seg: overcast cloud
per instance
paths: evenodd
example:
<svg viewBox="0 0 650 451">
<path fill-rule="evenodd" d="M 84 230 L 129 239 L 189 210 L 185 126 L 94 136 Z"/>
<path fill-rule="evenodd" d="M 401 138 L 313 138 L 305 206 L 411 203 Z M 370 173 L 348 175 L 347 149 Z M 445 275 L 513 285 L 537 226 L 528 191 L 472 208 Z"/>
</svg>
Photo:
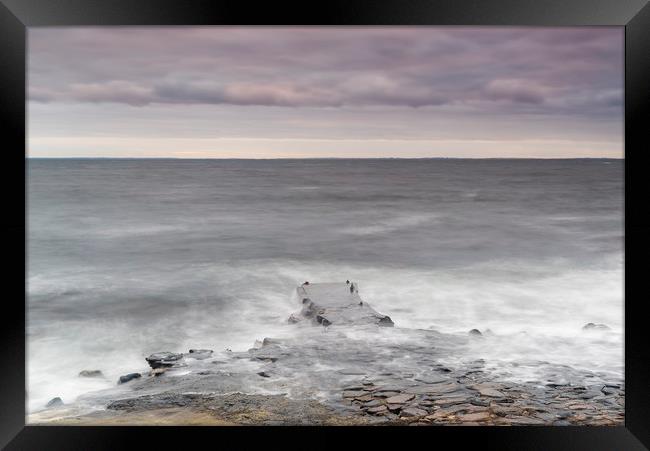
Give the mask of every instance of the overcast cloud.
<svg viewBox="0 0 650 451">
<path fill-rule="evenodd" d="M 370 156 L 531 157 L 622 156 L 623 40 L 622 28 L 374 27 L 370 28 L 96 27 L 88 28 L 29 28 L 29 156 L 97 156 L 272 157 Z"/>
</svg>

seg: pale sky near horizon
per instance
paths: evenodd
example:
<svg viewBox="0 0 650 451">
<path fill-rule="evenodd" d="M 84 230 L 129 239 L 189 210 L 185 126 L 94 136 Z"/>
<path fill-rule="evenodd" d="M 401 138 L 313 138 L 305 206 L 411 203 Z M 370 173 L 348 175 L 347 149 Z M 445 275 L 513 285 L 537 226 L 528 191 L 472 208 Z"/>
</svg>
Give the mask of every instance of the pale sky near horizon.
<svg viewBox="0 0 650 451">
<path fill-rule="evenodd" d="M 536 158 L 623 157 L 623 27 L 546 28 L 478 27 L 66 27 L 28 29 L 28 157 L 166 157 L 209 158 L 407 157 L 531 157 Z"/>
</svg>

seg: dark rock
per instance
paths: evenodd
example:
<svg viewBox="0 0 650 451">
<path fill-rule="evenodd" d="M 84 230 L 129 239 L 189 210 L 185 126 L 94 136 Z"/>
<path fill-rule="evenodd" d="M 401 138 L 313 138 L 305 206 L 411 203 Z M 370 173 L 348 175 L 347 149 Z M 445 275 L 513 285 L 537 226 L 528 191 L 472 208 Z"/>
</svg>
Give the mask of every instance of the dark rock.
<svg viewBox="0 0 650 451">
<path fill-rule="evenodd" d="M 79 374 L 78 376 L 81 377 L 93 378 L 102 377 L 104 376 L 102 372 L 99 370 L 82 370 Z"/>
<path fill-rule="evenodd" d="M 129 373 L 129 374 L 121 376 L 118 381 L 118 384 L 123 384 L 128 382 L 134 379 L 137 379 L 141 377 L 141 373 Z"/>
<path fill-rule="evenodd" d="M 328 319 L 321 315 L 317 315 L 316 318 L 317 323 L 322 325 L 326 327 L 330 325 L 331 325 L 331 321 L 328 320 Z"/>
<path fill-rule="evenodd" d="M 60 397 L 57 397 L 53 398 L 47 403 L 45 407 L 47 408 L 58 407 L 64 405 L 64 404 L 61 398 Z"/>
<path fill-rule="evenodd" d="M 260 376 L 267 378 L 272 377 L 267 372 L 263 371 L 256 373 Z"/>
<path fill-rule="evenodd" d="M 400 417 L 422 417 L 427 415 L 428 413 L 427 411 L 414 407 L 410 407 L 403 409 L 400 414 Z"/>
<path fill-rule="evenodd" d="M 468 334 L 474 336 L 482 336 L 482 333 L 477 329 L 473 329 L 469 331 Z"/>
<path fill-rule="evenodd" d="M 184 355 L 170 352 L 158 352 L 160 353 L 155 353 L 145 358 L 151 368 L 171 367 L 177 365 L 182 359 Z"/>
<path fill-rule="evenodd" d="M 610 330 L 610 329 L 607 325 L 603 324 L 588 323 L 581 329 L 586 330 Z"/>
</svg>

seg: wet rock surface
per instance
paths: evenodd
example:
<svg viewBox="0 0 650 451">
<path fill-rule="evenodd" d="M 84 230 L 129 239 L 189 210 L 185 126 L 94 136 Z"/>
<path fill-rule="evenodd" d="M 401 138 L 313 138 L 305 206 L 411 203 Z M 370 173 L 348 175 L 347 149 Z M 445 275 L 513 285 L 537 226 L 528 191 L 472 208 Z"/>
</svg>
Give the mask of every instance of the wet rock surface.
<svg viewBox="0 0 650 451">
<path fill-rule="evenodd" d="M 124 384 L 133 380 L 138 379 L 141 377 L 141 373 L 129 373 L 129 374 L 121 376 L 120 377 L 118 381 L 118 384 Z"/>
<path fill-rule="evenodd" d="M 180 366 L 183 362 L 183 354 L 178 353 L 166 352 L 159 352 L 150 355 L 145 359 L 152 369 L 167 367 Z"/>
<path fill-rule="evenodd" d="M 107 406 L 107 410 L 130 412 L 146 411 L 179 407 L 210 413 L 214 417 L 227 419 L 234 424 L 279 425 L 304 425 L 321 424 L 325 425 L 360 424 L 358 425 L 377 423 L 376 419 L 343 414 L 316 401 L 301 401 L 293 400 L 282 395 L 250 395 L 239 393 L 223 395 L 183 394 L 169 393 L 158 396 L 147 396 L 113 401 Z"/>
<path fill-rule="evenodd" d="M 337 283 L 305 284 L 297 288 L 296 293 L 302 304 L 302 309 L 298 312 L 291 314 L 288 320 L 289 323 L 297 323 L 304 320 L 309 320 L 313 323 L 327 327 L 333 324 L 342 325 L 365 325 L 374 324 L 382 326 L 392 327 L 394 323 L 388 316 L 378 313 L 368 303 L 363 301 L 359 295 L 358 288 L 353 282 L 344 284 Z"/>
<path fill-rule="evenodd" d="M 468 360 L 458 357 L 477 338 L 466 333 L 444 334 L 431 330 L 380 327 L 379 320 L 382 315 L 369 310 L 358 316 L 346 314 L 350 306 L 346 305 L 339 310 L 321 313 L 332 322 L 324 328 L 322 322 L 301 320 L 286 326 L 292 330 L 288 337 L 261 339 L 248 351 L 215 353 L 202 350 L 185 353 L 158 353 L 146 358 L 154 371 L 115 389 L 90 393 L 78 399 L 79 404 L 103 405 L 107 410 L 101 414 L 102 422 L 125 413 L 130 415 L 143 414 L 159 409 L 189 409 L 210 424 L 217 418 L 231 424 L 358 424 L 441 425 L 452 424 L 513 426 L 524 425 L 623 425 L 625 383 L 607 374 L 576 369 L 568 366 L 533 360 L 527 363 L 536 369 L 537 379 L 524 382 L 511 382 L 493 370 L 492 364 L 481 359 Z M 302 299 L 319 299 L 313 284 Z M 492 340 L 492 334 L 483 334 L 481 342 Z M 346 323 L 352 318 L 360 318 L 360 323 Z M 189 358 L 193 354 L 202 355 L 199 359 Z M 75 421 L 83 417 L 76 414 Z"/>
</svg>

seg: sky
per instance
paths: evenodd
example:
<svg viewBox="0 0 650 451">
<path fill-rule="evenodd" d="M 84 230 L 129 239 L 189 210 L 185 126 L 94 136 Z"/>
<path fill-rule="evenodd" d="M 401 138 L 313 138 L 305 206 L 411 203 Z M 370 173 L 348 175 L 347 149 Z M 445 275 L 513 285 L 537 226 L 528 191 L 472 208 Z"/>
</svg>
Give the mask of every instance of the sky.
<svg viewBox="0 0 650 451">
<path fill-rule="evenodd" d="M 297 158 L 347 157 L 351 158 L 384 157 L 532 158 L 623 157 L 623 27 L 544 28 L 480 27 L 70 27 L 28 29 L 28 157 Z"/>
</svg>

